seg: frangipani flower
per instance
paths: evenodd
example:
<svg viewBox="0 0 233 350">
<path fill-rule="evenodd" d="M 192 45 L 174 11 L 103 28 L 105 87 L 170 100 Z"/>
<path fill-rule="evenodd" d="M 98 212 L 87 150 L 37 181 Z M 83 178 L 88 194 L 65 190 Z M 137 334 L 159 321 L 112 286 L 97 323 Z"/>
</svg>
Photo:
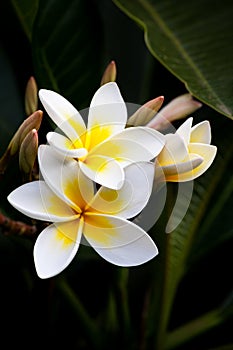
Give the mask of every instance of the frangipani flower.
<svg viewBox="0 0 233 350">
<path fill-rule="evenodd" d="M 95 192 L 93 183 L 80 169 L 78 162 L 69 158 L 65 158 L 48 145 L 40 145 L 38 153 L 38 158 L 41 171 L 44 180 L 34 181 L 23 185 L 11 192 L 7 199 L 18 210 L 31 218 L 53 222 L 39 234 L 34 247 L 34 258 L 36 270 L 40 278 L 48 278 L 58 274 L 68 266 L 78 251 L 82 235 L 98 254 L 111 263 L 121 266 L 135 266 L 146 262 L 156 256 L 158 252 L 156 245 L 147 233 L 137 225 L 127 219 L 136 216 L 146 205 L 151 193 L 154 174 L 154 166 L 152 162 L 133 163 L 125 168 L 125 181 L 120 190 L 116 191 L 102 186 Z"/>
<path fill-rule="evenodd" d="M 211 165 L 216 155 L 217 147 L 213 145 L 210 145 L 211 139 L 211 131 L 209 121 L 204 121 L 192 127 L 193 118 L 190 117 L 180 126 L 174 134 L 169 134 L 165 135 L 166 143 L 162 151 L 157 158 L 156 161 L 157 171 L 161 166 L 166 181 L 177 182 L 182 182 L 192 180 L 203 174 Z"/>
<path fill-rule="evenodd" d="M 92 99 L 89 110 L 87 128 L 80 113 L 63 97 L 57 93 L 49 90 L 41 89 L 39 95 L 41 101 L 48 114 L 65 135 L 55 132 L 49 132 L 47 135 L 47 140 L 54 148 L 65 156 L 74 158 L 78 161 L 80 168 L 85 174 L 89 178 L 102 185 L 114 189 L 119 189 L 122 185 L 124 181 L 124 167 L 133 162 L 145 161 L 149 161 L 156 157 L 162 149 L 165 143 L 163 135 L 157 131 L 147 127 L 130 127 L 125 129 L 127 118 L 127 109 L 116 82 L 110 82 L 103 85 L 97 90 Z"/>
</svg>

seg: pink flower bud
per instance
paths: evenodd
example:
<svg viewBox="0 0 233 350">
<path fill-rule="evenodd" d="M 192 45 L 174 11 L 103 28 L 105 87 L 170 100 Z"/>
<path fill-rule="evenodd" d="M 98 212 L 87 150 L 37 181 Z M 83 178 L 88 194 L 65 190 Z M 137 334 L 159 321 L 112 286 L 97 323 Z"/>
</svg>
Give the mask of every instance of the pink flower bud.
<svg viewBox="0 0 233 350">
<path fill-rule="evenodd" d="M 38 134 L 36 129 L 32 129 L 25 137 L 21 144 L 19 152 L 19 166 L 24 178 L 24 180 L 31 180 L 31 174 L 33 169 L 37 154 L 38 148 Z"/>
<path fill-rule="evenodd" d="M 129 126 L 143 126 L 147 124 L 155 115 L 162 105 L 164 100 L 164 96 L 160 96 L 147 102 L 143 105 L 128 119 L 127 124 Z"/>
<path fill-rule="evenodd" d="M 43 111 L 37 110 L 26 119 L 24 121 L 14 135 L 8 147 L 10 148 L 10 154 L 13 155 L 18 151 L 21 144 L 28 132 L 34 129 L 38 130 L 41 124 L 42 119 L 43 115 Z"/>
<path fill-rule="evenodd" d="M 24 120 L 12 138 L 5 152 L 1 158 L 0 161 L 0 174 L 3 174 L 8 165 L 9 162 L 14 155 L 19 151 L 20 147 L 21 144 L 28 133 L 33 129 L 38 130 L 40 127 L 42 121 L 43 113 L 41 110 L 37 110 Z"/>
<path fill-rule="evenodd" d="M 147 126 L 158 130 L 166 128 L 172 121 L 184 118 L 190 114 L 194 112 L 202 106 L 203 105 L 199 102 L 193 99 L 192 95 L 188 93 L 187 93 L 177 97 L 170 102 L 157 113 L 157 114 L 147 125 Z"/>
</svg>

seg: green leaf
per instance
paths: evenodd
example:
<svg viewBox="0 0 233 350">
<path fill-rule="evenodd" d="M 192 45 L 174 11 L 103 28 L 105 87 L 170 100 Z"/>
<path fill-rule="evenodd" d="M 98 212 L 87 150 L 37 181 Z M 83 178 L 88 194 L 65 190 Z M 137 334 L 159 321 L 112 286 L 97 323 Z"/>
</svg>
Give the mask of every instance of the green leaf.
<svg viewBox="0 0 233 350">
<path fill-rule="evenodd" d="M 216 347 L 208 350 L 232 350 L 233 348 L 233 343 L 231 344 L 223 345 L 219 347 Z"/>
<path fill-rule="evenodd" d="M 233 73 L 233 49 L 232 45 L 233 37 L 233 23 L 232 19 L 233 7 L 233 3 L 226 0 L 214 3 L 210 0 L 203 1 L 199 0 L 193 2 L 182 0 L 175 3 L 171 1 L 156 0 L 138 0 L 134 1 L 126 0 L 113 0 L 114 3 L 130 17 L 142 27 L 145 33 L 145 41 L 148 48 L 154 57 L 160 61 L 169 71 L 186 84 L 186 87 L 191 94 L 223 115 L 233 118 L 233 101 L 232 97 L 233 89 L 232 79 Z"/>
<path fill-rule="evenodd" d="M 12 0 L 12 4 L 23 28 L 27 36 L 31 40 L 32 57 L 34 69 L 34 74 L 39 88 L 51 89 L 60 93 L 73 103 L 78 109 L 88 107 L 92 96 L 99 86 L 103 70 L 102 63 L 102 45 L 103 47 L 102 23 L 97 5 L 94 0 L 90 0 L 85 2 L 80 0 L 71 0 L 68 5 L 66 0 L 34 0 L 30 2 L 26 1 Z"/>
<path fill-rule="evenodd" d="M 32 51 L 35 70 L 35 76 L 39 86 L 43 88 L 55 90 L 63 95 L 79 109 L 89 106 L 90 99 L 99 86 L 101 78 L 100 73 L 101 51 L 101 25 L 99 21 L 98 13 L 94 1 L 90 0 L 86 2 L 79 0 L 68 1 L 60 0 L 40 0 L 37 15 L 34 24 L 32 39 Z"/>
<path fill-rule="evenodd" d="M 165 349 L 168 350 L 176 348 L 180 345 L 185 343 L 195 337 L 199 336 L 212 328 L 216 327 L 222 323 L 232 318 L 233 310 L 233 292 L 231 292 L 220 306 L 215 309 L 208 312 L 193 320 L 192 320 L 170 332 L 169 331 L 167 335 Z"/>
<path fill-rule="evenodd" d="M 228 119 L 221 119 L 221 121 L 216 119 L 216 121 L 212 123 L 213 144 L 217 145 L 217 156 L 216 160 L 208 172 L 210 175 L 210 181 L 213 182 L 214 178 L 218 179 L 216 186 L 206 211 L 200 223 L 195 236 L 195 240 L 192 245 L 189 256 L 187 266 L 186 264 L 187 269 L 200 259 L 217 247 L 233 239 L 232 219 L 233 191 L 233 178 L 232 167 L 233 147 L 231 139 L 232 137 L 232 121 Z M 205 184 L 201 185 L 205 187 Z M 202 179 L 201 177 L 199 183 Z"/>
<path fill-rule="evenodd" d="M 233 239 L 232 218 L 232 212 L 227 208 L 232 208 L 233 202 L 233 177 L 232 175 L 228 177 L 226 173 L 218 188 L 220 189 L 216 191 L 219 195 L 218 194 L 218 199 L 213 201 L 213 205 L 209 209 L 208 214 L 204 219 L 201 224 L 189 258 L 189 264 L 192 265 L 196 261 L 203 257 L 210 251 L 222 244 Z"/>
<path fill-rule="evenodd" d="M 219 310 L 217 309 L 212 311 L 211 311 L 192 321 L 176 329 L 167 335 L 166 344 L 165 349 L 168 350 L 174 349 L 186 342 L 186 341 L 191 339 L 205 332 L 210 329 L 219 325 L 222 321 L 221 315 Z"/>
<path fill-rule="evenodd" d="M 0 83 L 0 92 L 1 90 L 0 99 L 0 103 L 1 107 L 0 114 L 1 125 L 0 130 L 0 140 L 1 138 L 0 147 L 1 157 L 10 140 L 14 133 L 20 125 L 22 121 L 25 117 L 23 107 L 23 101 L 21 100 L 21 96 L 14 73 L 13 68 L 10 63 L 9 58 L 1 46 L 0 48 L 0 74 L 1 78 Z"/>
<path fill-rule="evenodd" d="M 35 17 L 38 8 L 39 2 L 39 0 L 30 0 L 32 1 L 24 0 L 11 0 L 12 4 L 21 23 L 25 33 L 30 41 L 31 41 L 32 35 L 32 30 Z"/>
</svg>

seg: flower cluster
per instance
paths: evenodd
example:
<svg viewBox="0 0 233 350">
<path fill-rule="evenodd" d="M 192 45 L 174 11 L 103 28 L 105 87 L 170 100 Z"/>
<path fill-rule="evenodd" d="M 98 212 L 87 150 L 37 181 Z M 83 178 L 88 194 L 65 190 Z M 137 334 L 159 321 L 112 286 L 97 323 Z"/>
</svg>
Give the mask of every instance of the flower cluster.
<svg viewBox="0 0 233 350">
<path fill-rule="evenodd" d="M 18 210 L 31 218 L 51 223 L 39 234 L 34 247 L 34 258 L 36 270 L 40 278 L 49 278 L 62 272 L 70 263 L 78 251 L 80 243 L 85 241 L 103 258 L 117 266 L 134 266 L 142 264 L 150 260 L 158 254 L 158 249 L 149 235 L 131 220 L 145 208 L 151 195 L 155 179 L 160 180 L 156 174 L 163 173 L 163 181 L 189 181 L 199 176 L 210 167 L 216 154 L 216 147 L 211 145 L 211 135 L 209 123 L 205 121 L 192 127 L 192 118 L 187 119 L 175 133 L 164 134 L 157 130 L 156 121 L 165 119 L 168 124 L 170 117 L 166 118 L 166 107 L 155 115 L 156 111 L 151 112 L 151 104 L 160 109 L 163 97 L 156 99 L 129 119 L 125 102 L 115 81 L 102 84 L 91 99 L 87 124 L 73 105 L 58 93 L 43 89 L 39 90 L 39 98 L 49 116 L 59 129 L 47 134 L 48 145 L 38 145 L 38 160 L 41 178 L 24 184 L 11 192 L 8 197 L 9 202 Z M 188 106 L 192 103 L 191 112 L 201 106 L 192 102 Z M 147 123 L 139 123 L 142 113 Z M 146 116 L 148 107 L 150 111 L 150 117 Z M 156 116 L 151 120 L 151 115 Z"/>
</svg>

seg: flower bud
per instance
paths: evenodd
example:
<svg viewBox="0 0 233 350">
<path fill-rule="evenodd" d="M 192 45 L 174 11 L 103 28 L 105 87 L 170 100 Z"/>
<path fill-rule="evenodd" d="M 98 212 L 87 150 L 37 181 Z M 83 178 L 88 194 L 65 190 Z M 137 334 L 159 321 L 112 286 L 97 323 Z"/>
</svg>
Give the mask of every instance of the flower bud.
<svg viewBox="0 0 233 350">
<path fill-rule="evenodd" d="M 10 142 L 7 148 L 7 149 L 3 155 L 0 160 L 0 174 L 3 174 L 11 158 L 12 157 L 18 152 L 21 144 L 27 134 L 33 129 L 39 130 L 42 121 L 43 113 L 42 111 L 38 110 L 25 119 L 16 132 Z"/>
<path fill-rule="evenodd" d="M 172 121 L 184 118 L 190 114 L 194 112 L 202 106 L 203 105 L 199 102 L 193 99 L 192 95 L 188 93 L 187 93 L 177 97 L 170 102 L 157 113 L 157 115 L 146 125 L 149 127 L 153 128 L 157 130 L 166 128 Z"/>
<path fill-rule="evenodd" d="M 8 147 L 10 147 L 10 154 L 13 155 L 18 151 L 21 144 L 25 137 L 28 133 L 30 130 L 34 129 L 38 130 L 41 124 L 42 119 L 43 115 L 43 111 L 38 110 L 33 113 L 26 119 L 24 121 L 14 135 Z"/>
<path fill-rule="evenodd" d="M 149 101 L 143 105 L 128 119 L 127 124 L 129 126 L 143 126 L 147 124 L 155 115 L 162 105 L 164 100 L 164 96 L 160 96 L 156 98 Z"/>
<path fill-rule="evenodd" d="M 31 175 L 35 162 L 37 154 L 38 148 L 38 134 L 36 129 L 32 129 L 25 137 L 22 142 L 20 147 L 19 154 L 19 165 L 20 169 L 23 174 L 24 180 L 27 181 L 31 180 Z"/>
<path fill-rule="evenodd" d="M 115 61 L 111 61 L 106 68 L 103 74 L 100 85 L 102 86 L 103 85 L 109 82 L 113 82 L 116 81 L 116 66 Z"/>
<path fill-rule="evenodd" d="M 26 86 L 25 97 L 25 111 L 27 116 L 28 116 L 35 112 L 38 108 L 38 89 L 36 81 L 34 77 L 32 76 L 31 76 L 28 81 Z"/>
</svg>

